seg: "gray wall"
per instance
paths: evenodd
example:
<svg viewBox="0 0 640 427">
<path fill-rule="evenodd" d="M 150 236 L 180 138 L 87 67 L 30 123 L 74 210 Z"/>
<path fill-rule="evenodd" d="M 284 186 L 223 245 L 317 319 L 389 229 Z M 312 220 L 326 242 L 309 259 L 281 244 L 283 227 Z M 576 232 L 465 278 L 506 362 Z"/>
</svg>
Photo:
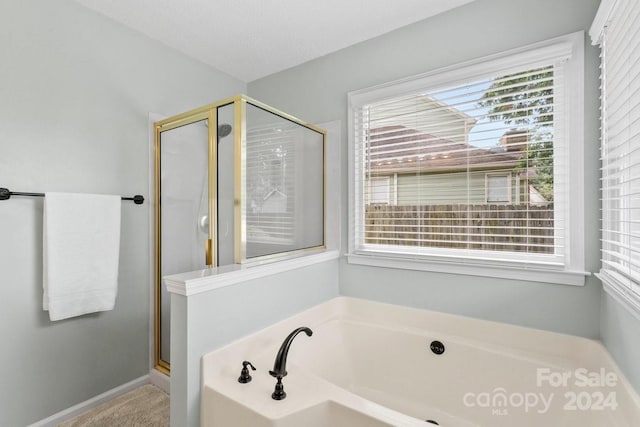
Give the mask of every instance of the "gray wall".
<svg viewBox="0 0 640 427">
<path fill-rule="evenodd" d="M 601 330 L 601 339 L 618 365 L 635 388 L 640 394 L 640 319 L 639 315 L 634 317 L 628 310 L 605 292 L 603 290 L 602 295 Z"/>
<path fill-rule="evenodd" d="M 338 296 L 338 260 L 332 260 L 321 263 L 221 288 L 187 297 L 175 294 L 171 295 L 172 318 L 171 323 L 172 347 L 171 382 L 171 427 L 196 427 L 200 425 L 201 358 L 205 354 L 228 343 L 334 297 Z"/>
<path fill-rule="evenodd" d="M 0 186 L 17 191 L 58 191 L 148 195 L 148 116 L 150 112 L 171 115 L 245 91 L 243 83 L 184 56 L 86 9 L 71 0 L 2 0 L 0 4 Z M 0 335 L 2 342 L 0 353 L 0 426 L 25 426 L 148 373 L 149 367 L 149 345 L 148 204 L 137 206 L 130 202 L 123 204 L 118 297 L 114 311 L 50 323 L 47 313 L 42 311 L 42 199 L 16 197 L 0 203 Z"/>
<path fill-rule="evenodd" d="M 249 83 L 249 95 L 288 112 L 315 122 L 343 119 L 343 206 L 347 206 L 347 147 L 346 140 L 347 92 L 356 90 L 581 30 L 588 30 L 598 5 L 598 0 L 536 0 L 534 8 L 529 0 L 478 0 L 456 9 L 265 78 Z M 340 294 L 431 309 L 595 338 L 599 337 L 600 282 L 591 276 L 584 287 L 576 287 L 422 272 L 400 271 L 381 268 L 350 265 L 343 260 L 340 267 Z M 585 99 L 585 153 L 586 189 L 585 205 L 586 265 L 588 270 L 595 271 L 599 265 L 599 240 L 598 148 L 599 144 L 598 51 L 586 42 Z M 347 229 L 347 215 L 343 219 L 343 230 Z M 343 232 L 343 248 L 348 236 Z"/>
</svg>

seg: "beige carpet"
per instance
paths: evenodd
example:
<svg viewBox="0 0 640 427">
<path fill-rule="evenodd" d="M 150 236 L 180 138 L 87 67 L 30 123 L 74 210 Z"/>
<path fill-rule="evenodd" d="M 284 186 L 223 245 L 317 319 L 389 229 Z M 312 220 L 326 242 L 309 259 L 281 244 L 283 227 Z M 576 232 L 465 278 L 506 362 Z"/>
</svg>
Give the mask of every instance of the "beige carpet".
<svg viewBox="0 0 640 427">
<path fill-rule="evenodd" d="M 162 427 L 169 426 L 169 396 L 163 391 L 154 385 L 148 384 L 120 396 L 96 407 L 76 417 L 58 425 L 58 427 L 83 427 L 87 426 L 96 427 L 127 426 L 136 427 Z"/>
</svg>

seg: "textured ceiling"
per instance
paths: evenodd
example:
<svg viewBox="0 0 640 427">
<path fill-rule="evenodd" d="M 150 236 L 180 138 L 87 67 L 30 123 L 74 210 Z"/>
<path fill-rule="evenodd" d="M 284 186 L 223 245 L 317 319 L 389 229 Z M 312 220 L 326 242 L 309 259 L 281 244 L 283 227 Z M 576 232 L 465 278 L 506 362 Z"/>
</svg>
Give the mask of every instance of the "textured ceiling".
<svg viewBox="0 0 640 427">
<path fill-rule="evenodd" d="M 280 71 L 459 6 L 474 0 L 75 0 L 80 3 L 173 48 L 246 82 Z"/>
</svg>

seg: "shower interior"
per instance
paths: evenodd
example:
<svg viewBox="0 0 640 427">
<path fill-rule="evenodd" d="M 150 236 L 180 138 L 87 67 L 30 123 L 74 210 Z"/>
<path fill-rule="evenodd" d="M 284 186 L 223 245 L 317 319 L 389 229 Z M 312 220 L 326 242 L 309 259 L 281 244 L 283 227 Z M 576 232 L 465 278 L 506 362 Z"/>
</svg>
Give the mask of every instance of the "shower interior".
<svg viewBox="0 0 640 427">
<path fill-rule="evenodd" d="M 160 121 L 155 124 L 155 324 L 155 368 L 167 374 L 170 370 L 170 296 L 162 282 L 162 276 L 235 264 L 263 263 L 325 248 L 325 131 L 245 96 L 241 95 Z"/>
</svg>

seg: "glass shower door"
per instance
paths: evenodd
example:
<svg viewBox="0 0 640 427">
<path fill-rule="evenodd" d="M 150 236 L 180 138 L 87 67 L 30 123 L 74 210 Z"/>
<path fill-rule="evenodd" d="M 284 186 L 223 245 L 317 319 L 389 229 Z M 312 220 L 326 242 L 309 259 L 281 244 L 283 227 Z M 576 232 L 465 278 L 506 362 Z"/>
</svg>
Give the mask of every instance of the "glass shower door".
<svg viewBox="0 0 640 427">
<path fill-rule="evenodd" d="M 159 140 L 159 160 L 160 168 L 158 188 L 160 209 L 158 213 L 159 219 L 159 277 L 206 268 L 205 250 L 209 237 L 209 213 L 208 156 L 209 150 L 207 120 L 205 119 L 161 132 Z M 170 361 L 170 296 L 165 286 L 160 286 L 158 299 L 160 316 L 157 340 L 158 364 L 168 370 Z"/>
</svg>

